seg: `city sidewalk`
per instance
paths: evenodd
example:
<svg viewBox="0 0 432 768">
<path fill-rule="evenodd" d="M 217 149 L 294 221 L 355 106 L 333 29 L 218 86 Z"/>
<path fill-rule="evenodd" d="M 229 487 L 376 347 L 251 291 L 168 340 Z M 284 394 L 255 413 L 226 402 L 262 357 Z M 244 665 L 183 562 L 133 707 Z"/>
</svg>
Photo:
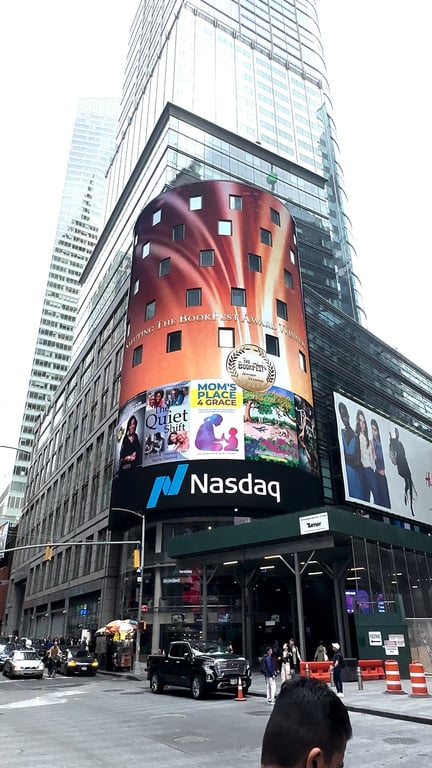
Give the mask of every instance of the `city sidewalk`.
<svg viewBox="0 0 432 768">
<path fill-rule="evenodd" d="M 363 690 L 359 690 L 357 682 L 343 683 L 344 695 L 343 702 L 349 711 L 371 714 L 390 718 L 432 725 L 432 697 L 411 696 L 411 685 L 409 680 L 401 680 L 402 688 L 405 694 L 386 693 L 386 680 L 363 682 Z M 265 697 L 265 685 L 263 676 L 255 672 L 252 676 L 252 684 L 248 695 Z M 429 693 L 432 694 L 432 681 L 429 677 L 427 681 Z M 279 689 L 279 680 L 276 687 Z"/>
<path fill-rule="evenodd" d="M 386 680 L 363 682 L 363 690 L 359 690 L 357 682 L 344 683 L 344 697 L 343 702 L 349 711 L 375 715 L 399 720 L 403 720 L 425 724 L 432 725 L 432 697 L 411 696 L 411 685 L 409 680 L 401 680 L 403 694 L 386 693 Z M 125 672 L 111 672 L 99 669 L 98 674 L 138 681 L 147 681 L 146 664 L 141 662 L 139 671 Z M 254 672 L 252 676 L 252 684 L 247 696 L 266 697 L 264 677 L 258 672 Z M 429 693 L 432 694 L 432 680 L 429 676 L 427 680 Z M 280 680 L 277 680 L 277 691 L 280 686 Z"/>
</svg>

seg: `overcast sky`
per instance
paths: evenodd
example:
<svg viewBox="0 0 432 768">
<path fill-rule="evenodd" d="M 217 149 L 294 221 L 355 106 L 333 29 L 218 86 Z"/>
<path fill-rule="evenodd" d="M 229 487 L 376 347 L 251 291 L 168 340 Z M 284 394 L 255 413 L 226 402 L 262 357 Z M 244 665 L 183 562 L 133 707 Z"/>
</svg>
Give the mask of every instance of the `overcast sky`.
<svg viewBox="0 0 432 768">
<path fill-rule="evenodd" d="M 432 365 L 428 309 L 432 273 L 427 238 L 430 198 L 428 181 L 432 176 L 430 127 L 431 9 L 426 0 L 411 0 L 408 11 L 404 0 L 320 0 L 319 10 L 350 214 L 369 329 L 431 373 Z M 0 348 L 2 367 L 0 390 L 0 444 L 17 444 L 58 213 L 77 104 L 79 96 L 120 96 L 129 27 L 139 0 L 76 0 L 72 3 L 55 0 L 23 0 L 18 3 L 3 3 L 0 10 L 0 70 L 3 76 L 0 133 L 2 248 L 0 292 Z M 0 493 L 14 460 L 14 452 L 0 448 Z"/>
</svg>

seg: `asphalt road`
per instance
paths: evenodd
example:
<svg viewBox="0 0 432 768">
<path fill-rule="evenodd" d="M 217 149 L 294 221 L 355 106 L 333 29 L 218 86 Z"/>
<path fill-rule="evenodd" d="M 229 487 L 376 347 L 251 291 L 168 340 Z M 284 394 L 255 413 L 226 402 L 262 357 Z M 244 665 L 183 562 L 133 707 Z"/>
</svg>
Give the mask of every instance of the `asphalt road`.
<svg viewBox="0 0 432 768">
<path fill-rule="evenodd" d="M 270 709 L 263 698 L 250 696 L 243 702 L 236 702 L 231 695 L 218 694 L 199 702 L 193 701 L 188 692 L 172 689 L 161 695 L 150 694 L 147 682 L 101 675 L 94 678 L 66 678 L 58 676 L 54 679 L 11 681 L 0 675 L 0 736 L 1 764 L 13 768 L 32 768 L 41 764 L 44 768 L 83 768 L 114 765 L 118 768 L 125 768 L 140 761 L 143 765 L 167 768 L 235 768 L 241 765 L 259 768 L 260 744 Z M 432 726 L 351 712 L 354 736 L 348 747 L 344 768 L 392 768 L 396 765 L 406 768 L 432 764 Z"/>
</svg>

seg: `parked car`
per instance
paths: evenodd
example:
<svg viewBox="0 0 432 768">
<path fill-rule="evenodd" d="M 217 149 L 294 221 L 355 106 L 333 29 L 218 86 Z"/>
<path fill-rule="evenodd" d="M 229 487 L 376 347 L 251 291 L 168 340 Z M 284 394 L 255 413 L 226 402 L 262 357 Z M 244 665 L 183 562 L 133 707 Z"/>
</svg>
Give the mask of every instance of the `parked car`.
<svg viewBox="0 0 432 768">
<path fill-rule="evenodd" d="M 98 664 L 93 655 L 88 652 L 87 650 L 79 648 L 67 648 L 62 654 L 60 660 L 60 665 L 59 670 L 61 674 L 68 675 L 96 675 Z"/>
<path fill-rule="evenodd" d="M 3 669 L 3 675 L 8 676 L 11 678 L 20 676 L 27 677 L 32 677 L 40 679 L 43 677 L 44 665 L 38 653 L 33 650 L 15 650 L 11 650 L 4 662 Z"/>
<path fill-rule="evenodd" d="M 147 678 L 150 682 L 150 688 L 153 693 L 161 693 L 166 685 L 190 688 L 193 698 L 200 699 L 207 693 L 215 691 L 224 691 L 233 692 L 238 691 L 240 681 L 243 692 L 247 692 L 251 684 L 251 670 L 249 661 L 244 657 L 223 649 L 216 643 L 208 641 L 180 641 L 171 643 L 167 655 L 150 655 L 147 660 Z"/>
</svg>

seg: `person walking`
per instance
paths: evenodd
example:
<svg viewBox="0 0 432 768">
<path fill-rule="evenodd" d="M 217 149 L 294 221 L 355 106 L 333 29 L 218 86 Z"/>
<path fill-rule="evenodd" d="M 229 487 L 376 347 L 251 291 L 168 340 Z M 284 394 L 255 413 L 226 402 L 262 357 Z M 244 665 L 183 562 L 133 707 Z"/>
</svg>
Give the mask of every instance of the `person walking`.
<svg viewBox="0 0 432 768">
<path fill-rule="evenodd" d="M 333 659 L 333 679 L 337 694 L 340 698 L 344 697 L 343 689 L 342 676 L 342 670 L 345 665 L 344 659 L 340 649 L 340 645 L 336 642 L 331 644 L 334 652 Z"/>
<path fill-rule="evenodd" d="M 328 661 L 328 658 L 327 651 L 324 645 L 322 640 L 320 640 L 315 652 L 314 657 L 314 661 L 322 662 L 324 661 Z"/>
<path fill-rule="evenodd" d="M 285 682 L 289 680 L 291 677 L 290 656 L 288 643 L 284 643 L 283 645 L 281 659 L 281 686 Z"/>
<path fill-rule="evenodd" d="M 290 663 L 292 675 L 300 675 L 300 662 L 302 661 L 300 653 L 298 647 L 297 647 L 293 638 L 289 639 L 289 651 Z"/>
<path fill-rule="evenodd" d="M 277 672 L 275 670 L 272 658 L 273 652 L 272 646 L 268 646 L 262 660 L 262 670 L 265 677 L 266 687 L 267 703 L 271 704 L 275 704 L 276 688 L 276 678 Z"/>
</svg>

